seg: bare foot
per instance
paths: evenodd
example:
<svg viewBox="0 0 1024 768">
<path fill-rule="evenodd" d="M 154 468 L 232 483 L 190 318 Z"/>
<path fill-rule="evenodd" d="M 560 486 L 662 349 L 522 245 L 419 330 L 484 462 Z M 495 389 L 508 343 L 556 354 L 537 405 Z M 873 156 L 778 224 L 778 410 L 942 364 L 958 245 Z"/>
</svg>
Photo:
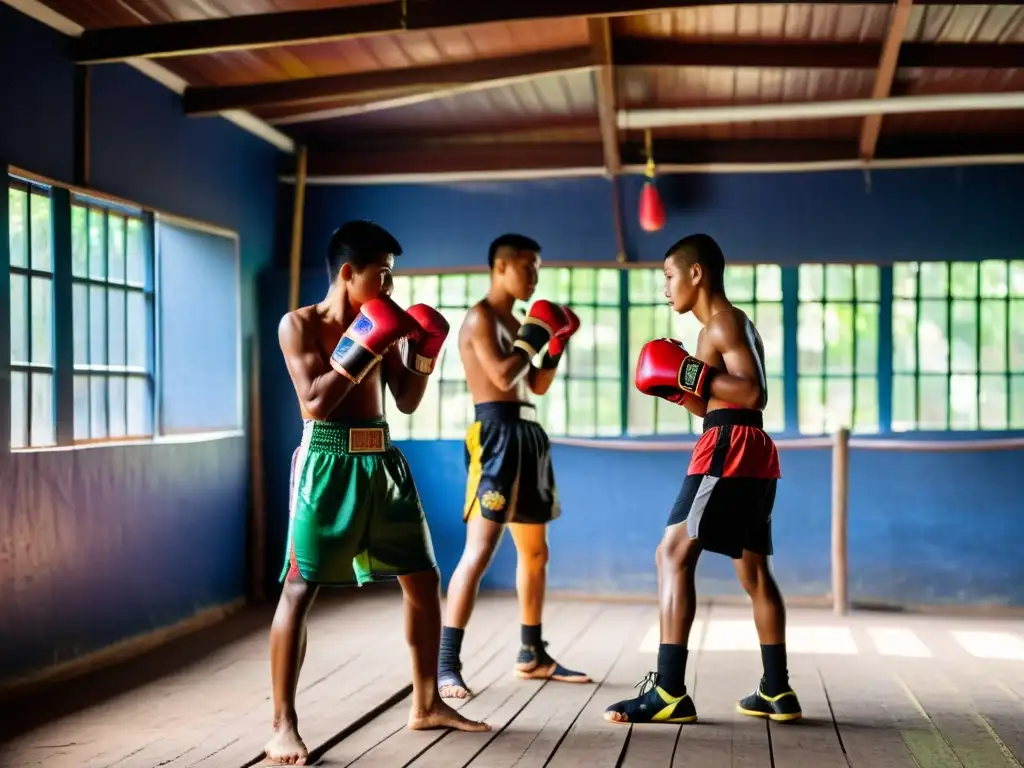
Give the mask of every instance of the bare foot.
<svg viewBox="0 0 1024 768">
<path fill-rule="evenodd" d="M 624 713 L 606 710 L 604 713 L 604 719 L 607 721 L 617 723 L 628 723 L 628 716 Z"/>
<path fill-rule="evenodd" d="M 439 687 L 439 695 L 443 698 L 466 699 L 471 695 L 467 687 L 456 684 L 450 684 L 448 685 L 443 685 Z"/>
<path fill-rule="evenodd" d="M 462 731 L 477 732 L 488 732 L 492 729 L 487 723 L 469 720 L 461 715 L 444 702 L 438 701 L 430 710 L 422 714 L 411 711 L 408 726 L 409 730 L 424 730 L 449 728 Z"/>
<path fill-rule="evenodd" d="M 267 743 L 264 748 L 267 760 L 273 763 L 291 765 L 305 765 L 308 757 L 308 750 L 294 726 L 281 726 Z"/>
</svg>

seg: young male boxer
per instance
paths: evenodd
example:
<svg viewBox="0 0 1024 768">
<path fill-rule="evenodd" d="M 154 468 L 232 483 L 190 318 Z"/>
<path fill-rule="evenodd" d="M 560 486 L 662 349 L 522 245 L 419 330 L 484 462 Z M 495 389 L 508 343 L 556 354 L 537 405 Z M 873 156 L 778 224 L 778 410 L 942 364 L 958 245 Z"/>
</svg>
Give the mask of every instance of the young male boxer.
<svg viewBox="0 0 1024 768">
<path fill-rule="evenodd" d="M 704 420 L 704 431 L 693 452 L 686 477 L 668 519 L 666 530 L 656 553 L 659 579 L 661 640 L 656 673 L 649 674 L 638 697 L 609 706 L 605 719 L 618 723 L 683 723 L 697 720 L 696 708 L 685 687 L 687 644 L 696 609 L 695 566 L 703 549 L 732 557 L 738 579 L 751 598 L 763 663 L 763 675 L 755 691 L 737 703 L 740 713 L 784 722 L 801 718 L 800 704 L 788 681 L 785 639 L 785 610 L 782 596 L 769 568 L 768 557 L 772 554 L 771 517 L 780 470 L 776 446 L 763 430 L 762 413 L 767 401 L 763 343 L 751 320 L 728 301 L 723 284 L 725 262 L 721 249 L 710 236 L 696 233 L 671 246 L 664 261 L 665 295 L 676 313 L 692 312 L 702 325 L 694 356 L 678 340 L 662 338 L 648 342 L 640 352 L 634 380 L 639 391 L 681 405 Z"/>
<path fill-rule="evenodd" d="M 579 327 L 579 320 L 570 309 L 540 299 L 532 305 L 523 324 L 511 314 L 515 300 L 528 301 L 535 290 L 540 266 L 540 246 L 533 239 L 511 233 L 497 238 L 490 246 L 491 286 L 485 298 L 469 310 L 459 332 L 459 351 L 475 407 L 475 422 L 468 427 L 465 444 L 468 475 L 464 516 L 468 531 L 464 552 L 448 586 L 446 620 L 442 632 L 438 680 L 442 697 L 465 698 L 471 694 L 461 674 L 460 647 L 475 601 L 480 581 L 508 524 L 517 550 L 517 587 L 521 619 L 521 647 L 513 671 L 520 679 L 543 679 L 580 683 L 590 682 L 587 675 L 564 668 L 547 653 L 541 629 L 548 553 L 546 525 L 560 514 L 547 434 L 539 424 L 528 394 L 543 395 L 549 388 L 569 338 Z M 531 363 L 540 355 L 539 368 Z"/>
<path fill-rule="evenodd" d="M 324 300 L 285 315 L 279 325 L 279 343 L 300 404 L 304 425 L 302 440 L 292 459 L 290 519 L 286 556 L 281 576 L 284 586 L 271 629 L 270 645 L 274 706 L 273 736 L 265 746 L 266 757 L 278 763 L 304 765 L 309 754 L 298 732 L 295 705 L 296 687 L 306 648 L 305 618 L 320 585 L 357 585 L 397 577 L 404 593 L 406 638 L 412 655 L 413 693 L 409 729 L 449 728 L 477 731 L 490 730 L 487 725 L 465 719 L 439 699 L 436 682 L 440 621 L 439 579 L 430 534 L 408 464 L 399 450 L 391 444 L 383 404 L 384 385 L 389 386 L 400 411 L 411 414 L 418 406 L 449 328 L 439 312 L 421 303 L 403 311 L 391 298 L 393 259 L 403 251 L 389 232 L 372 222 L 356 221 L 344 224 L 331 239 L 326 259 L 332 283 Z"/>
</svg>

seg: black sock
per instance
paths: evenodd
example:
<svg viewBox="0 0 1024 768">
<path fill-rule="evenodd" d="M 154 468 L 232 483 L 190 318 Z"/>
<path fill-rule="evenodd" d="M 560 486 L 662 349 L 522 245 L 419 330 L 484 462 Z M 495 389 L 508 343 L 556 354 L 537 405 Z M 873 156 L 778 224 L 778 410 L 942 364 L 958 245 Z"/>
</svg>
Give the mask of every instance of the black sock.
<svg viewBox="0 0 1024 768">
<path fill-rule="evenodd" d="M 760 645 L 763 664 L 764 675 L 762 686 L 762 690 L 765 695 L 774 696 L 789 690 L 787 663 L 786 644 Z"/>
<path fill-rule="evenodd" d="M 658 685 L 669 695 L 678 697 L 686 694 L 685 679 L 685 673 L 688 651 L 685 645 L 667 644 L 663 643 L 659 645 L 658 660 Z"/>
<path fill-rule="evenodd" d="M 458 669 L 460 661 L 461 647 L 464 634 L 464 629 L 443 626 L 442 628 L 439 658 L 439 667 L 442 669 Z"/>
<path fill-rule="evenodd" d="M 541 633 L 542 625 L 524 625 L 521 625 L 521 643 L 525 646 L 532 646 L 538 649 L 542 647 Z"/>
</svg>

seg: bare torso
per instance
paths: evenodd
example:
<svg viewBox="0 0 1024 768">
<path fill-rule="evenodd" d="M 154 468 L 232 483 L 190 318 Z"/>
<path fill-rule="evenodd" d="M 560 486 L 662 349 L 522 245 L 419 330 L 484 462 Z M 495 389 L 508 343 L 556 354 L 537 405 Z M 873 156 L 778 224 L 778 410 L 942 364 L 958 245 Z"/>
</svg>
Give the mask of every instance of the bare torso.
<svg viewBox="0 0 1024 768">
<path fill-rule="evenodd" d="M 330 414 L 326 420 L 333 421 L 363 421 L 379 419 L 384 416 L 383 390 L 384 384 L 384 365 L 376 365 L 366 376 L 359 385 L 353 388 Z M 351 318 L 344 318 L 345 325 L 332 322 L 323 316 L 318 310 L 316 305 L 299 308 L 294 314 L 299 321 L 304 335 L 308 335 L 316 339 L 316 345 L 319 351 L 324 374 L 330 370 L 330 355 L 340 341 Z M 303 419 L 313 418 L 303 409 L 300 400 L 300 409 Z"/>
<path fill-rule="evenodd" d="M 767 390 L 764 361 L 765 357 L 763 343 L 758 331 L 747 315 L 739 309 L 731 307 L 721 311 L 734 313 L 739 324 L 745 331 L 741 334 L 743 347 L 729 352 L 739 352 L 742 359 L 742 370 L 730 370 L 723 353 L 710 342 L 706 329 L 702 329 L 698 337 L 696 357 L 713 367 L 734 375 L 745 375 L 749 371 L 755 372 L 767 400 Z M 710 398 L 707 405 L 708 412 L 721 408 L 736 407 L 719 399 Z"/>
<path fill-rule="evenodd" d="M 460 356 L 466 376 L 468 388 L 474 404 L 497 401 L 520 402 L 529 402 L 529 385 L 526 377 L 521 378 L 510 390 L 503 390 L 496 386 L 485 370 L 474 348 L 470 323 L 464 322 L 460 329 L 458 343 Z M 499 314 L 484 299 L 472 308 L 470 312 L 487 312 L 494 318 L 498 345 L 504 355 L 511 354 L 521 323 L 511 313 L 507 315 Z"/>
</svg>

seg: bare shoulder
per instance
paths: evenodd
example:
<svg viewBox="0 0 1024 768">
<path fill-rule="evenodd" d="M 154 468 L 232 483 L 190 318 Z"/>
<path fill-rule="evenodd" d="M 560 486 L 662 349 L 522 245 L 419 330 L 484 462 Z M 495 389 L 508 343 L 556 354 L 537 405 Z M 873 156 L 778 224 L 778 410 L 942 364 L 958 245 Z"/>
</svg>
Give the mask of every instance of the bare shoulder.
<svg viewBox="0 0 1024 768">
<path fill-rule="evenodd" d="M 318 317 L 313 306 L 307 306 L 284 314 L 279 323 L 278 332 L 279 342 L 282 348 L 294 348 L 301 347 L 303 340 L 315 327 Z"/>
<path fill-rule="evenodd" d="M 467 312 L 464 318 L 461 328 L 462 335 L 475 336 L 493 332 L 494 323 L 494 319 L 493 315 L 485 305 L 483 301 L 481 301 L 471 307 Z"/>
<path fill-rule="evenodd" d="M 715 313 L 710 319 L 703 332 L 712 343 L 720 350 L 730 349 L 746 344 L 753 326 L 743 311 L 734 307 L 727 310 Z"/>
</svg>

